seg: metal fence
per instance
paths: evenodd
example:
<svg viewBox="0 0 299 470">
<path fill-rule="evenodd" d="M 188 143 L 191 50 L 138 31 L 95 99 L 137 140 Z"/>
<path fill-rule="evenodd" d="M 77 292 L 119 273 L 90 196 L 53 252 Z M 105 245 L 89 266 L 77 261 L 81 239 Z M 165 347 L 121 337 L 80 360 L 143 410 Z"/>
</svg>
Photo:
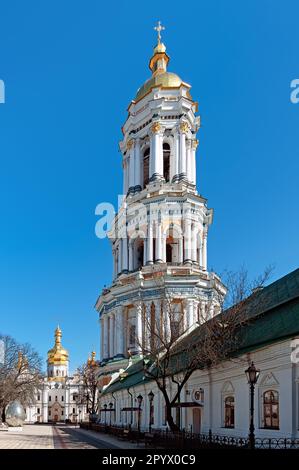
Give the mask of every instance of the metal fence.
<svg viewBox="0 0 299 470">
<path fill-rule="evenodd" d="M 136 428 L 121 426 L 111 426 L 103 424 L 83 423 L 79 426 L 83 428 L 101 432 L 108 433 L 117 437 L 147 444 L 154 448 L 178 448 L 182 449 L 227 448 L 249 449 L 249 438 L 224 435 L 219 435 L 210 433 L 202 434 L 196 434 L 188 431 L 172 432 L 168 430 L 152 429 L 151 433 L 147 432 L 138 432 Z M 255 448 L 260 449 L 299 449 L 299 439 L 283 438 L 255 438 Z"/>
</svg>

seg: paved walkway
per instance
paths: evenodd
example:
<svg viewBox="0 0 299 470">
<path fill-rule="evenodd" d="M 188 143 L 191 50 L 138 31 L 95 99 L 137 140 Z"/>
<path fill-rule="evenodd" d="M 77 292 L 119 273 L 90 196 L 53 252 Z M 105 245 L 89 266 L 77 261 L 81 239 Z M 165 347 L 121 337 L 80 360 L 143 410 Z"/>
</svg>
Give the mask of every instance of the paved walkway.
<svg viewBox="0 0 299 470">
<path fill-rule="evenodd" d="M 88 431 L 70 426 L 58 425 L 54 426 L 50 425 L 25 425 L 22 431 L 9 432 L 7 431 L 0 431 L 0 449 L 111 449 L 115 448 L 128 449 L 134 449 L 139 448 L 137 444 L 121 441 L 115 437 L 105 434 L 92 431 Z"/>
</svg>

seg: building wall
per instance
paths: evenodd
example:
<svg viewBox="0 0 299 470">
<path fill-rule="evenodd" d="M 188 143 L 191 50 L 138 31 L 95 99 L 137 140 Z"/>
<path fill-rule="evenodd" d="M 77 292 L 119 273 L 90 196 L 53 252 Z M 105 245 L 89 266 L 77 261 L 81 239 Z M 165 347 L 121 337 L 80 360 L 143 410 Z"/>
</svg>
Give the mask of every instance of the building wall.
<svg viewBox="0 0 299 470">
<path fill-rule="evenodd" d="M 214 434 L 247 437 L 249 426 L 249 388 L 245 374 L 247 368 L 250 361 L 254 361 L 256 367 L 261 370 L 260 376 L 255 388 L 255 411 L 254 416 L 256 437 L 299 437 L 298 407 L 299 391 L 299 367 L 291 362 L 291 350 L 290 341 L 288 340 L 265 347 L 254 352 L 223 364 L 209 373 L 198 371 L 193 374 L 182 392 L 181 401 L 195 401 L 195 392 L 203 389 L 204 397 L 201 409 L 201 432 L 208 433 L 210 429 Z M 151 390 L 155 394 L 154 401 L 154 423 L 151 428 L 166 428 L 164 420 L 164 398 L 153 382 L 146 384 L 140 384 L 130 389 L 133 396 L 133 406 L 138 407 L 136 398 L 140 393 L 143 397 L 141 416 L 141 429 L 148 430 L 150 412 L 148 394 Z M 264 429 L 263 424 L 263 393 L 268 390 L 273 390 L 279 392 L 279 429 Z M 122 412 L 122 419 L 120 419 L 120 409 L 131 406 L 131 399 L 126 389 L 114 393 L 116 408 L 116 413 L 112 412 L 111 422 L 121 426 L 131 424 L 131 412 Z M 233 396 L 235 401 L 235 428 L 228 428 L 224 426 L 224 399 L 228 396 Z M 181 427 L 187 430 L 194 430 L 196 425 L 193 419 L 194 408 L 181 408 Z M 114 402 L 112 395 L 108 394 L 101 398 L 101 409 L 105 403 Z M 133 411 L 132 425 L 137 427 L 138 419 L 138 411 Z M 110 413 L 106 412 L 106 422 L 110 424 Z M 101 421 L 105 421 L 104 413 L 101 413 Z M 170 395 L 173 384 L 169 383 Z"/>
</svg>

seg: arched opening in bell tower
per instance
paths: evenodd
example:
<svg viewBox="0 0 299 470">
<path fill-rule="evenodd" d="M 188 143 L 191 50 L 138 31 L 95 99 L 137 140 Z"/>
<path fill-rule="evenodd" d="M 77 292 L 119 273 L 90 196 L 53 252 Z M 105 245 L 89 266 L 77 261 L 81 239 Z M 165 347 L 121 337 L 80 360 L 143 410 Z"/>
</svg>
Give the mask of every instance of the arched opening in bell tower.
<svg viewBox="0 0 299 470">
<path fill-rule="evenodd" d="M 134 255 L 135 253 L 134 260 L 134 270 L 136 270 L 143 266 L 144 254 L 144 239 L 137 237 L 134 244 Z"/>
<path fill-rule="evenodd" d="M 169 182 L 170 178 L 170 145 L 167 143 L 163 143 L 163 175 L 166 182 Z"/>
<path fill-rule="evenodd" d="M 151 148 L 147 147 L 144 152 L 143 155 L 143 190 L 149 182 L 149 171 L 150 153 L 150 149 Z"/>
<path fill-rule="evenodd" d="M 166 235 L 166 245 L 165 249 L 166 255 L 166 263 L 172 264 L 176 264 L 179 262 L 180 256 L 179 251 L 180 247 L 179 244 L 179 240 L 180 236 L 176 228 L 171 227 L 167 230 Z"/>
</svg>

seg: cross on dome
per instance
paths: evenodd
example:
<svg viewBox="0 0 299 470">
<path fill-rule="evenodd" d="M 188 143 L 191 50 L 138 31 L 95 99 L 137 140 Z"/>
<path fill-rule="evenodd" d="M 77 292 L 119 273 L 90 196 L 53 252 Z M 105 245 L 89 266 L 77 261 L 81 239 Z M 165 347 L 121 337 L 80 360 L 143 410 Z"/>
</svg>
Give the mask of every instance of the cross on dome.
<svg viewBox="0 0 299 470">
<path fill-rule="evenodd" d="M 163 27 L 160 21 L 158 21 L 157 26 L 156 26 L 153 28 L 157 31 L 158 39 L 158 44 L 161 44 L 161 31 L 165 30 L 165 29 L 164 25 Z"/>
</svg>

